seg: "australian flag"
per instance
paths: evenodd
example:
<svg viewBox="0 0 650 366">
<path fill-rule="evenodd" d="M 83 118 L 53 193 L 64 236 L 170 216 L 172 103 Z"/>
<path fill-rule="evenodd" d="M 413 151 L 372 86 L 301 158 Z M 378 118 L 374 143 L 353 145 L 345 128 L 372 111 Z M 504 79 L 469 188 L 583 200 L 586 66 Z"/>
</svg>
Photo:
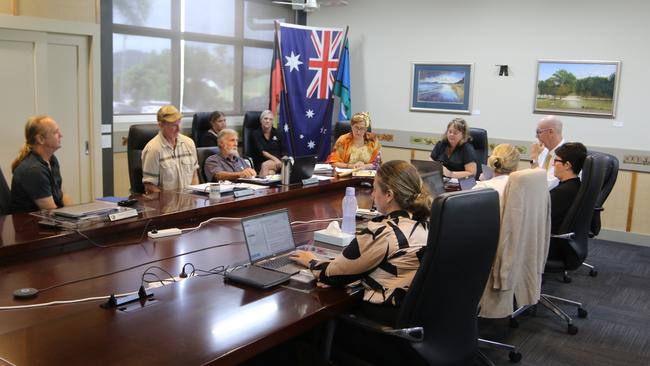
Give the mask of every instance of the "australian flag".
<svg viewBox="0 0 650 366">
<path fill-rule="evenodd" d="M 280 108 L 279 129 L 284 132 L 290 155 L 297 156 L 317 154 L 323 162 L 329 153 L 330 145 L 333 98 L 332 91 L 338 71 L 340 54 L 344 36 L 343 30 L 299 26 L 282 23 L 279 37 L 283 71 L 287 94 L 282 93 Z"/>
</svg>

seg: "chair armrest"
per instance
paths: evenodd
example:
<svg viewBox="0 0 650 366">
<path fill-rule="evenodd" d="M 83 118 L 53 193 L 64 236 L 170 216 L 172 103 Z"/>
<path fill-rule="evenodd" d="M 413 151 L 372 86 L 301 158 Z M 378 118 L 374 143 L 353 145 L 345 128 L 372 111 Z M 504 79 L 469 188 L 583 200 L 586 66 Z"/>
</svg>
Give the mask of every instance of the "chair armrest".
<svg viewBox="0 0 650 366">
<path fill-rule="evenodd" d="M 379 324 L 367 319 L 358 317 L 352 314 L 345 314 L 340 316 L 340 318 L 367 330 L 401 338 L 411 342 L 422 342 L 424 339 L 424 331 L 423 327 L 402 328 L 398 329 Z"/>
<path fill-rule="evenodd" d="M 595 206 L 594 211 L 599 212 L 605 211 L 604 210 L 604 208 L 602 207 L 596 207 Z"/>
<path fill-rule="evenodd" d="M 562 239 L 569 240 L 574 238 L 575 237 L 575 233 L 573 232 L 569 233 L 559 234 L 552 234 L 551 237 L 552 238 Z"/>
</svg>

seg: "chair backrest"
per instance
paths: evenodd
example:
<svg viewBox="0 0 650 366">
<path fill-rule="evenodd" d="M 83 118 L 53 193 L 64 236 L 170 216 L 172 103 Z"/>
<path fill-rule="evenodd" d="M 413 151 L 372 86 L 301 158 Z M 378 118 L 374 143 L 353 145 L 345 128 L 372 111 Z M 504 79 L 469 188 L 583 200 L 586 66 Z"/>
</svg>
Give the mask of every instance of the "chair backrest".
<svg viewBox="0 0 650 366">
<path fill-rule="evenodd" d="M 477 165 L 477 173 L 475 178 L 478 180 L 482 170 L 481 164 L 487 164 L 488 152 L 489 147 L 488 144 L 488 138 L 486 129 L 476 128 L 470 127 L 469 132 L 471 138 L 470 142 L 474 148 L 475 152 L 475 156 Z"/>
<path fill-rule="evenodd" d="M 0 215 L 4 215 L 9 214 L 11 202 L 11 192 L 3 173 L 0 168 Z"/>
<path fill-rule="evenodd" d="M 260 119 L 261 111 L 249 111 L 245 113 L 243 122 L 242 133 L 243 151 L 242 149 L 243 155 L 250 157 L 256 153 L 253 150 L 252 132 L 257 129 L 261 129 Z"/>
<path fill-rule="evenodd" d="M 158 134 L 159 128 L 157 124 L 136 124 L 129 127 L 127 146 L 127 159 L 129 172 L 130 188 L 131 193 L 144 193 L 144 186 L 142 182 L 142 162 L 141 155 L 144 148 L 149 141 Z"/>
<path fill-rule="evenodd" d="M 205 183 L 210 182 L 212 177 L 206 177 L 204 170 L 204 165 L 207 158 L 215 154 L 221 153 L 219 147 L 201 147 L 196 149 L 197 151 L 197 156 L 199 167 L 199 172 L 200 172 L 199 176 L 201 183 Z"/>
<path fill-rule="evenodd" d="M 616 182 L 619 168 L 619 161 L 615 156 L 606 153 L 594 151 L 590 151 L 587 153 L 597 159 L 606 159 L 603 185 L 597 198 L 595 206 L 595 210 L 592 218 L 590 231 L 593 236 L 598 235 L 601 229 L 601 211 L 603 211 L 603 205 L 611 192 Z"/>
<path fill-rule="evenodd" d="M 427 246 L 419 268 L 400 308 L 396 324 L 398 328 L 420 326 L 424 327 L 424 341 L 420 343 L 410 343 L 403 347 L 416 353 L 429 364 L 461 365 L 470 364 L 477 348 L 477 306 L 483 292 L 496 249 L 499 235 L 499 198 L 496 190 L 478 190 L 447 193 L 437 196 L 433 202 Z"/>
<path fill-rule="evenodd" d="M 342 135 L 351 132 L 351 125 L 350 121 L 337 121 L 334 126 L 334 132 L 333 130 L 334 139 L 333 143 L 334 142 Z M 372 132 L 371 125 L 368 129 L 368 132 Z"/>
<path fill-rule="evenodd" d="M 212 112 L 198 112 L 193 115 L 191 133 L 196 147 L 203 147 L 201 144 L 201 140 L 205 132 L 211 128 L 210 120 Z"/>
<path fill-rule="evenodd" d="M 562 258 L 550 258 L 547 262 L 547 269 L 550 261 L 559 261 L 563 263 L 563 270 L 573 270 L 579 268 L 586 257 L 588 253 L 588 241 L 592 218 L 597 199 L 601 191 L 604 179 L 607 160 L 600 158 L 596 158 L 592 155 L 588 155 L 585 160 L 581 174 L 581 183 L 580 188 L 576 196 L 559 229 L 559 234 L 574 233 L 573 238 L 568 241 L 569 244 L 563 252 Z M 551 269 L 557 269 L 557 263 L 551 263 Z M 551 239 L 554 240 L 563 240 L 561 239 Z"/>
</svg>

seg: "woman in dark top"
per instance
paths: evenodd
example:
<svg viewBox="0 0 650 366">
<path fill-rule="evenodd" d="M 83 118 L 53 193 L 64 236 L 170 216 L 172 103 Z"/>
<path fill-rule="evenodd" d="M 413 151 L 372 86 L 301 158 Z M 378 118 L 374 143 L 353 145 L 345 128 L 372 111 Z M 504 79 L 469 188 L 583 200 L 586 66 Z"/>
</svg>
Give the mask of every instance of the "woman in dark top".
<svg viewBox="0 0 650 366">
<path fill-rule="evenodd" d="M 252 132 L 253 145 L 255 152 L 253 158 L 257 167 L 259 164 L 259 171 L 261 176 L 273 175 L 279 172 L 282 164 L 280 158 L 284 152 L 282 141 L 275 128 L 273 128 L 273 122 L 274 118 L 273 114 L 270 110 L 266 110 L 261 113 L 260 118 L 261 129 Z"/>
<path fill-rule="evenodd" d="M 227 127 L 226 118 L 225 113 L 218 111 L 214 111 L 211 115 L 210 120 L 211 128 L 204 132 L 200 140 L 199 147 L 207 147 L 218 146 L 218 139 L 217 137 L 219 132 Z"/>
<path fill-rule="evenodd" d="M 562 145 L 556 149 L 555 154 L 556 156 L 553 162 L 554 166 L 554 175 L 559 179 L 560 183 L 555 188 L 550 191 L 551 203 L 551 233 L 556 234 L 560 234 L 558 231 L 580 188 L 580 179 L 578 176 L 583 166 L 587 151 L 583 144 L 576 142 L 570 142 Z"/>
<path fill-rule="evenodd" d="M 469 138 L 467 122 L 461 118 L 456 118 L 448 123 L 446 132 L 442 139 L 436 144 L 431 154 L 431 159 L 443 163 L 443 174 L 448 177 L 453 178 L 465 178 L 476 175 L 477 167 L 474 149 L 472 145 L 468 142 Z"/>
</svg>

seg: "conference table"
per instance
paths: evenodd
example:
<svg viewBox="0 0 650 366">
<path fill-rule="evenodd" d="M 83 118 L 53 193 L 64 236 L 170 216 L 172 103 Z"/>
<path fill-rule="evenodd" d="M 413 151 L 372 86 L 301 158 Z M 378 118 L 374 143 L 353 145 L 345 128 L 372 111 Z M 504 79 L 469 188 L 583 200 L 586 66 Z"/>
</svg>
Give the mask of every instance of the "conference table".
<svg viewBox="0 0 650 366">
<path fill-rule="evenodd" d="M 197 275 L 174 281 L 163 280 L 178 276 L 185 262 L 203 271 L 248 262 L 240 221 L 231 219 L 287 207 L 292 221 L 336 218 L 341 216 L 341 202 L 347 186 L 356 186 L 359 208 L 371 207 L 370 188 L 362 187 L 363 178 L 334 179 L 311 186 L 280 186 L 256 191 L 254 195 L 245 197 L 222 196 L 220 200 L 211 200 L 205 195 L 184 191 L 132 196 L 142 211 L 138 217 L 115 222 L 100 222 L 76 231 L 43 229 L 39 226 L 37 217 L 25 213 L 0 217 L 0 352 L 0 364 L 237 364 L 326 322 L 355 305 L 359 300 L 346 289 L 334 288 L 306 290 L 280 286 L 267 290 L 260 290 L 228 282 L 221 275 L 197 271 Z M 137 301 L 118 308 L 101 309 L 107 295 L 137 292 L 144 280 L 152 297 L 142 303 Z M 327 227 L 327 221 L 293 225 L 294 237 L 297 243 L 313 241 L 313 231 Z M 152 240 L 144 233 L 153 228 L 192 228 L 212 217 L 212 222 L 179 235 Z M 13 291 L 26 287 L 41 289 L 36 298 L 14 299 Z M 98 297 L 90 301 L 24 308 L 28 305 Z M 6 309 L 12 306 L 24 306 L 20 309 Z"/>
</svg>

